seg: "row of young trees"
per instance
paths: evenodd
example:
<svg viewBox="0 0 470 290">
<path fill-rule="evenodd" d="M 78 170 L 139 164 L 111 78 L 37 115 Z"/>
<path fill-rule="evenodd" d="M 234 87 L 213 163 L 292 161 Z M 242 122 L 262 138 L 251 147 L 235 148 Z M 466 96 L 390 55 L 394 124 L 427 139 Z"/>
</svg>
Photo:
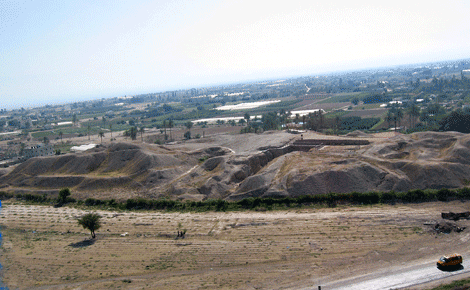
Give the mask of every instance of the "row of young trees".
<svg viewBox="0 0 470 290">
<path fill-rule="evenodd" d="M 439 78 L 435 77 L 429 82 L 424 82 L 417 79 L 416 82 L 412 83 L 412 87 L 415 92 L 420 92 L 440 94 L 448 92 L 463 91 L 470 91 L 470 78 L 466 77 L 461 71 L 461 77 L 452 76 L 452 78 Z"/>
<path fill-rule="evenodd" d="M 463 133 L 470 133 L 470 109 L 468 108 L 463 109 L 459 108 L 450 112 L 446 112 L 445 108 L 436 102 L 430 104 L 420 109 L 415 103 L 405 109 L 402 108 L 397 105 L 393 105 L 388 111 L 385 120 L 388 124 L 389 128 L 393 124 L 396 129 L 401 126 L 401 122 L 405 115 L 408 116 L 409 124 L 408 132 L 412 132 L 417 130 L 422 131 L 426 130 L 441 131 L 455 131 Z"/>
<path fill-rule="evenodd" d="M 327 118 L 322 110 L 321 110 L 301 116 L 297 113 L 294 118 L 290 118 L 290 112 L 281 109 L 279 112 L 270 112 L 262 115 L 261 120 L 252 120 L 248 114 L 244 114 L 247 121 L 247 126 L 242 129 L 241 133 L 257 132 L 259 130 L 276 130 L 285 128 L 289 126 L 289 124 L 294 123 L 296 127 L 317 131 L 324 130 L 332 130 L 336 135 L 341 131 L 365 130 L 369 129 L 379 122 L 380 118 L 343 117 L 338 116 Z"/>
<path fill-rule="evenodd" d="M 406 116 L 408 120 L 407 128 L 410 132 L 426 130 L 455 131 L 466 133 L 470 131 L 470 109 L 458 109 L 449 113 L 441 105 L 436 102 L 420 108 L 415 104 L 411 104 L 404 108 L 401 104 L 392 104 L 385 117 L 385 121 L 388 127 L 392 127 L 396 130 L 402 126 L 402 121 Z M 334 117 L 326 117 L 322 110 L 302 116 L 298 114 L 293 118 L 289 117 L 290 113 L 282 109 L 278 112 L 270 112 L 262 115 L 261 119 L 251 119 L 247 112 L 244 117 L 248 126 L 241 129 L 241 133 L 246 133 L 270 130 L 278 130 L 286 127 L 288 123 L 293 122 L 302 128 L 317 131 L 326 129 L 331 130 L 336 134 L 343 132 L 358 130 L 367 130 L 371 128 L 380 121 L 380 118 L 342 117 L 338 116 Z"/>
</svg>

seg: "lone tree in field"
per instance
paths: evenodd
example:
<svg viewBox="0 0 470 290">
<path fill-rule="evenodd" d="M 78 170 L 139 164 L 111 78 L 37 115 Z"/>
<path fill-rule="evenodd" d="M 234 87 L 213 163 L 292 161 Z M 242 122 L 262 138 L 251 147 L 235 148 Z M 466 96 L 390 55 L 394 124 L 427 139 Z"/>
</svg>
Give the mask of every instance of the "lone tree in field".
<svg viewBox="0 0 470 290">
<path fill-rule="evenodd" d="M 78 224 L 84 226 L 82 227 L 91 231 L 91 235 L 94 240 L 95 236 L 95 230 L 97 230 L 101 227 L 100 220 L 101 216 L 99 214 L 95 213 L 87 213 L 89 214 L 85 214 L 82 218 L 78 219 Z"/>
</svg>

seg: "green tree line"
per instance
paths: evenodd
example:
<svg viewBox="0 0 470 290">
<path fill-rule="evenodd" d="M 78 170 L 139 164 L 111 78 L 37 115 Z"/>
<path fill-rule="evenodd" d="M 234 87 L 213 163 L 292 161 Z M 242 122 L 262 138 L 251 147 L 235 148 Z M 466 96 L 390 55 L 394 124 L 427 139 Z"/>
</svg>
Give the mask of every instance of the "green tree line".
<svg viewBox="0 0 470 290">
<path fill-rule="evenodd" d="M 220 199 L 210 199 L 202 201 L 184 201 L 168 199 L 164 198 L 160 199 L 146 199 L 142 198 L 128 199 L 125 201 L 116 201 L 115 199 L 103 200 L 93 198 L 89 198 L 85 200 L 78 200 L 62 195 L 57 198 L 51 198 L 45 195 L 0 192 L 0 199 L 7 199 L 14 198 L 28 202 L 44 204 L 59 204 L 62 206 L 68 204 L 94 207 L 111 208 L 125 210 L 153 210 L 176 211 L 226 211 L 249 210 L 272 210 L 290 208 L 307 207 L 316 205 L 334 207 L 339 204 L 364 205 L 378 204 L 411 203 L 417 203 L 439 201 L 462 200 L 470 200 L 470 188 L 450 189 L 443 188 L 438 190 L 428 189 L 424 190 L 418 189 L 410 190 L 406 192 L 369 192 L 361 193 L 357 192 L 345 193 L 332 193 L 326 194 L 308 195 L 296 197 L 268 198 L 252 197 L 243 199 L 238 201 L 228 201 Z"/>
</svg>

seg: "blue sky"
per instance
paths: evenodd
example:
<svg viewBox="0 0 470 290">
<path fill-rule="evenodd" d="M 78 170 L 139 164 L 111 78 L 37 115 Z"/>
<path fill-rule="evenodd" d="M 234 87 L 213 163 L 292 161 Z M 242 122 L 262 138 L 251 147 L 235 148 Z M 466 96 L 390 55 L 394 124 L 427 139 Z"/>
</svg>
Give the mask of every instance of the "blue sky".
<svg viewBox="0 0 470 290">
<path fill-rule="evenodd" d="M 0 109 L 96 98 L 129 95 L 249 80 L 304 75 L 314 75 L 323 72 L 465 58 L 470 58 L 470 1 L 295 1 L 196 1 L 110 1 L 104 0 L 96 1 L 47 1 L 0 0 Z"/>
</svg>

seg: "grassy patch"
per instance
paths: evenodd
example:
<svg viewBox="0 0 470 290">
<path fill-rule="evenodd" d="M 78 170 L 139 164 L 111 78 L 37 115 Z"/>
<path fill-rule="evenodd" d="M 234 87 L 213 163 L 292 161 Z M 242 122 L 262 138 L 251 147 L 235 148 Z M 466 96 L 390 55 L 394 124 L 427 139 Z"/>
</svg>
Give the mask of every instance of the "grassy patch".
<svg viewBox="0 0 470 290">
<path fill-rule="evenodd" d="M 470 279 L 465 279 L 461 280 L 455 281 L 449 284 L 443 285 L 430 289 L 431 290 L 469 290 L 470 288 Z"/>
<path fill-rule="evenodd" d="M 349 102 L 351 98 L 357 97 L 361 100 L 360 93 L 343 93 L 341 94 L 337 94 L 331 97 L 318 102 L 318 104 L 335 103 L 345 102 Z"/>
<path fill-rule="evenodd" d="M 364 104 L 353 107 L 353 110 L 367 110 L 380 108 L 381 103 L 373 103 L 371 104 Z"/>
<path fill-rule="evenodd" d="M 342 117 L 347 114 L 351 112 L 349 111 L 334 111 L 336 112 L 331 112 L 324 115 L 326 119 L 327 118 L 330 119 L 338 117 Z"/>
<path fill-rule="evenodd" d="M 33 138 L 41 138 L 48 137 L 54 135 L 56 135 L 51 131 L 40 131 L 38 132 L 32 132 L 31 135 Z"/>
<path fill-rule="evenodd" d="M 374 125 L 374 126 L 369 129 L 370 130 L 376 130 L 376 128 L 379 128 L 385 121 L 386 120 L 381 118 L 379 122 Z"/>
</svg>

